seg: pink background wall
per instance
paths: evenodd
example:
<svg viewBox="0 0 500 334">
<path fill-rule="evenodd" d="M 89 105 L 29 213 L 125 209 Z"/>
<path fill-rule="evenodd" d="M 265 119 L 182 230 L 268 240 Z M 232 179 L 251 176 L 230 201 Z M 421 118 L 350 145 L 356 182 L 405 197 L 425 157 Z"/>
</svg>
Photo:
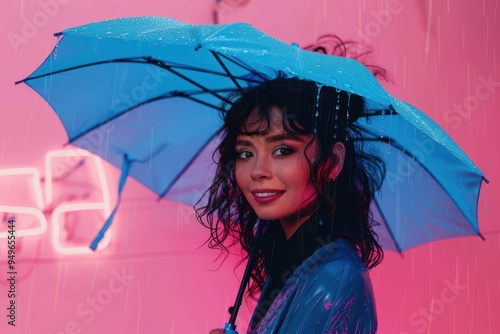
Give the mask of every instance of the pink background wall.
<svg viewBox="0 0 500 334">
<path fill-rule="evenodd" d="M 499 54 L 500 14 L 497 1 L 417 1 L 413 0 L 363 1 L 310 0 L 306 1 L 225 0 L 219 4 L 220 23 L 245 21 L 284 41 L 307 45 L 323 33 L 335 33 L 346 39 L 356 39 L 373 45 L 375 60 L 391 72 L 394 83 L 386 85 L 390 92 L 424 110 L 448 132 L 483 171 L 491 183 L 484 186 L 479 202 L 479 220 L 486 242 L 476 238 L 451 239 L 409 250 L 403 256 L 387 252 L 384 263 L 372 271 L 380 323 L 380 333 L 500 333 L 500 266 L 499 189 L 497 184 L 500 174 L 498 141 L 500 94 Z M 102 200 L 94 164 L 87 158 L 79 168 L 73 160 L 58 165 L 54 162 L 54 200 L 49 204 L 45 196 L 43 205 L 37 204 L 35 188 L 28 175 L 0 176 L 0 205 L 38 207 L 49 224 L 43 234 L 17 238 L 16 261 L 17 327 L 8 326 L 7 248 L 5 239 L 0 239 L 0 333 L 205 333 L 227 321 L 226 309 L 233 302 L 238 281 L 233 270 L 237 257 L 230 257 L 217 272 L 220 262 L 212 263 L 218 253 L 201 246 L 207 233 L 195 221 L 190 208 L 165 201 L 157 203 L 154 194 L 130 179 L 125 189 L 123 203 L 113 225 L 111 244 L 104 250 L 91 254 L 62 254 L 56 250 L 52 236 L 57 208 L 67 203 L 86 203 Z M 65 28 L 116 17 L 150 15 L 169 16 L 194 23 L 211 23 L 214 1 L 104 0 L 25 0 L 5 2 L 0 13 L 2 58 L 0 75 L 0 170 L 23 167 L 37 168 L 41 175 L 40 190 L 48 183 L 44 159 L 48 151 L 60 149 L 67 139 L 59 121 L 47 104 L 25 85 L 14 86 L 14 82 L 27 76 L 43 61 L 55 44 L 52 34 Z M 103 210 L 76 211 L 63 215 L 65 225 L 61 233 L 62 247 L 85 245 L 102 219 Z M 40 228 L 40 221 L 32 214 L 16 214 L 18 231 Z M 105 173 L 113 204 L 119 171 L 105 163 Z M 248 322 L 251 305 L 243 305 L 238 327 L 242 334 Z M 5 231 L 8 217 L 1 212 L 0 232 Z"/>
</svg>

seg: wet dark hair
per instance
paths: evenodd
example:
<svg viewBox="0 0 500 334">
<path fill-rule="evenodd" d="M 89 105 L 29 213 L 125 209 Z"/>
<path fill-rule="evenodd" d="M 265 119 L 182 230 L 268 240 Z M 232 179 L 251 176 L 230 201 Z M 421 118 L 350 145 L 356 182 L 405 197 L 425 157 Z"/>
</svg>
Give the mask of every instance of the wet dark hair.
<svg viewBox="0 0 500 334">
<path fill-rule="evenodd" d="M 316 134 L 308 145 L 317 139 L 320 152 L 318 162 L 309 162 L 311 172 L 310 181 L 314 186 L 318 195 L 318 205 L 316 209 L 322 220 L 328 223 L 331 227 L 328 235 L 318 236 L 325 240 L 339 238 L 347 239 L 355 245 L 365 265 L 369 269 L 381 263 L 383 252 L 376 239 L 373 229 L 374 223 L 370 214 L 370 204 L 376 191 L 380 188 L 386 169 L 380 159 L 363 151 L 363 139 L 355 122 L 364 113 L 364 102 L 362 97 L 326 86 L 320 88 L 313 82 L 292 78 L 279 78 L 248 89 L 240 95 L 230 97 L 234 102 L 228 111 L 224 113 L 224 124 L 221 134 L 221 141 L 214 155 L 217 168 L 213 183 L 205 194 L 207 201 L 206 205 L 196 208 L 198 220 L 212 231 L 208 246 L 227 252 L 229 247 L 239 242 L 248 255 L 255 239 L 256 224 L 259 219 L 237 186 L 234 174 L 237 155 L 235 149 L 236 137 L 240 134 L 256 134 L 247 131 L 246 124 L 249 116 L 254 110 L 258 111 L 259 120 L 268 127 L 258 133 L 266 133 L 269 129 L 271 109 L 276 106 L 282 110 L 282 122 L 284 130 L 291 134 Z M 252 274 L 253 282 L 250 291 L 252 295 L 263 287 L 266 276 L 264 269 L 265 252 L 261 248 L 257 253 L 257 259 Z M 342 142 L 346 149 L 344 166 L 334 183 L 327 180 L 334 161 L 333 147 L 336 142 Z"/>
<path fill-rule="evenodd" d="M 375 77 L 392 83 L 393 81 L 388 72 L 384 68 L 374 64 L 372 60 L 373 52 L 373 48 L 369 45 L 365 45 L 355 41 L 349 40 L 343 40 L 335 34 L 326 34 L 319 37 L 315 42 L 303 47 L 303 49 L 314 52 L 355 59 L 365 65 L 372 73 Z"/>
</svg>

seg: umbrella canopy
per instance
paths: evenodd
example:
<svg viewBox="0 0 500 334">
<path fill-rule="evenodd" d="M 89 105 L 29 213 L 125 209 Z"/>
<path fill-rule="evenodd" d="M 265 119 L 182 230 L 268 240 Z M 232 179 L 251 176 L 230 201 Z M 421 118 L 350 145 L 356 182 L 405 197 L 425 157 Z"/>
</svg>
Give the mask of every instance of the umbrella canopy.
<svg viewBox="0 0 500 334">
<path fill-rule="evenodd" d="M 361 117 L 357 122 L 367 140 L 364 148 L 384 159 L 387 170 L 386 180 L 372 205 L 373 218 L 381 223 L 376 230 L 383 248 L 401 251 L 426 242 L 458 236 L 480 235 L 477 220 L 477 205 L 479 190 L 484 176 L 469 158 L 439 126 L 419 110 L 389 94 L 365 66 L 355 60 L 306 51 L 273 38 L 247 24 L 209 25 L 193 25 L 166 18 L 143 17 L 111 20 L 68 29 L 55 35 L 60 39 L 51 54 L 35 72 L 22 81 L 39 93 L 55 110 L 67 131 L 69 142 L 97 154 L 123 170 L 121 187 L 129 174 L 161 196 L 191 204 L 197 201 L 210 182 L 214 171 L 211 155 L 217 144 L 217 138 L 222 122 L 219 113 L 228 94 L 279 77 L 296 77 L 343 90 L 364 97 L 367 117 Z"/>
</svg>

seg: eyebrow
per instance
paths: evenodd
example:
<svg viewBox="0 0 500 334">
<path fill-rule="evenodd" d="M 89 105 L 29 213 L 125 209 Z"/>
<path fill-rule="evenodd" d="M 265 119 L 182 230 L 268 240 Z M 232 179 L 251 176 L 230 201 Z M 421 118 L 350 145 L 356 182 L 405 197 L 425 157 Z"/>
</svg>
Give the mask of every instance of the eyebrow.
<svg viewBox="0 0 500 334">
<path fill-rule="evenodd" d="M 291 135 L 292 134 L 284 133 L 286 134 L 281 134 L 268 137 L 265 139 L 266 143 L 270 143 L 277 142 L 285 140 L 291 140 L 303 143 L 304 141 L 299 137 Z M 237 140 L 235 145 L 249 146 L 253 146 L 251 142 L 246 140 Z"/>
</svg>

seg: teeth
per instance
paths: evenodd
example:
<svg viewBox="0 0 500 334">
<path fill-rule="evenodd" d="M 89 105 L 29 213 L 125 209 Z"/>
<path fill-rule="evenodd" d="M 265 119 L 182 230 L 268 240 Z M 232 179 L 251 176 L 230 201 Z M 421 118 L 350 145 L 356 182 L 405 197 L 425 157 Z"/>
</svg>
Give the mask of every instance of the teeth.
<svg viewBox="0 0 500 334">
<path fill-rule="evenodd" d="M 260 197 L 260 198 L 272 196 L 278 194 L 278 192 L 272 192 L 267 193 L 255 193 L 255 196 Z"/>
</svg>

